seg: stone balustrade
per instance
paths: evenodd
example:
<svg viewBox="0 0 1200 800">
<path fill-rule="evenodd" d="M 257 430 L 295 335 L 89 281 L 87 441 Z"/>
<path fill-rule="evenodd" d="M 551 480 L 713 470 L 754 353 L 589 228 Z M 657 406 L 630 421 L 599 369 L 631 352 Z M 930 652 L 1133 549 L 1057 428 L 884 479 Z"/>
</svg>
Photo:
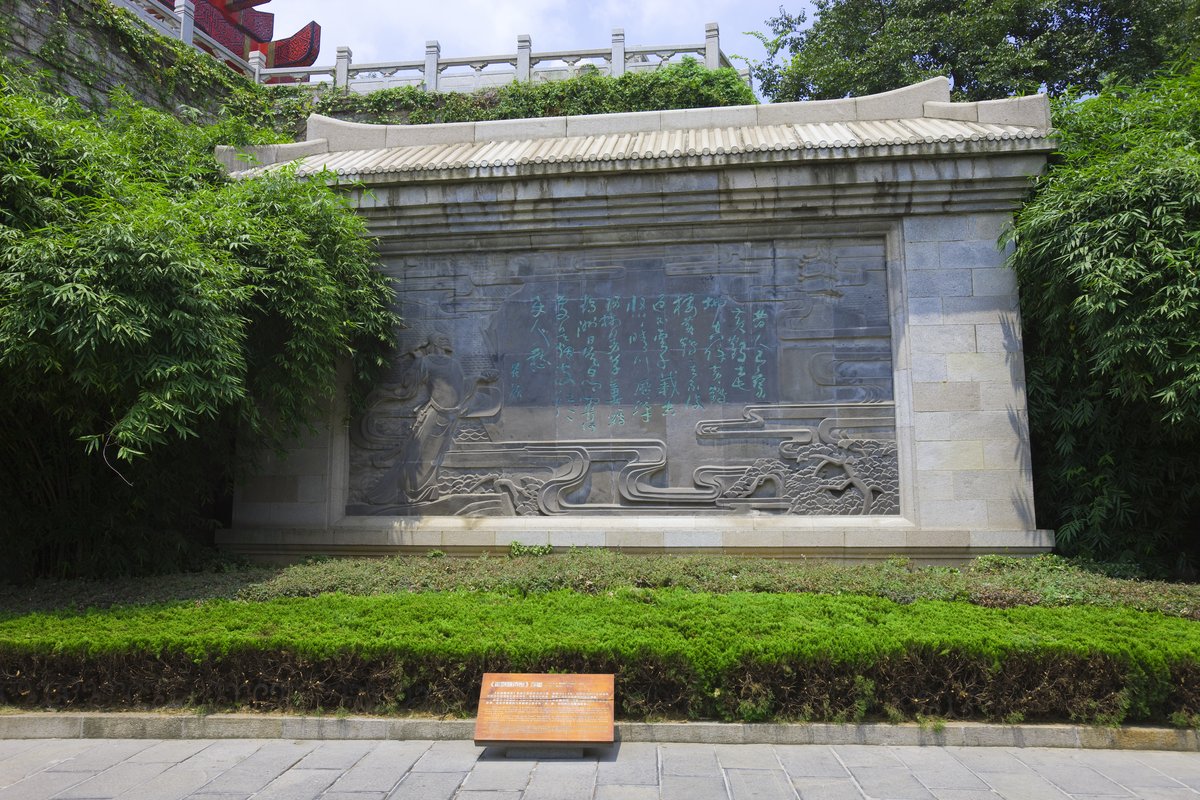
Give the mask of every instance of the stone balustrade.
<svg viewBox="0 0 1200 800">
<path fill-rule="evenodd" d="M 619 76 L 628 72 L 653 70 L 681 57 L 698 57 L 710 70 L 733 65 L 720 48 L 719 27 L 714 21 L 706 24 L 704 41 L 690 44 L 652 45 L 626 45 L 624 29 L 613 29 L 610 47 L 602 48 L 533 52 L 531 35 L 518 35 L 516 53 L 465 57 L 442 57 L 440 43 L 435 40 L 427 41 L 424 58 L 416 60 L 354 63 L 351 47 L 338 46 L 334 64 L 297 68 L 267 68 L 262 54 L 254 51 L 245 59 L 217 42 L 194 25 L 195 0 L 175 0 L 174 15 L 155 0 L 112 0 L 114 5 L 132 11 L 158 33 L 178 39 L 210 53 L 260 83 L 275 80 L 307 82 L 327 81 L 344 90 L 363 93 L 396 86 L 421 86 L 430 91 L 470 92 L 518 81 L 549 81 L 573 77 L 590 68 L 604 75 Z M 742 72 L 748 82 L 748 72 Z"/>
<path fill-rule="evenodd" d="M 652 70 L 682 56 L 698 57 L 710 69 L 733 66 L 720 48 L 718 24 L 707 22 L 704 42 L 692 44 L 655 45 L 626 45 L 624 29 L 613 29 L 610 47 L 604 48 L 534 52 L 530 35 L 518 35 L 516 53 L 481 56 L 443 58 L 440 43 L 435 40 L 427 41 L 424 60 L 354 63 L 350 47 L 338 47 L 335 65 L 300 69 L 270 69 L 259 72 L 259 80 L 279 77 L 306 80 L 331 76 L 335 85 L 351 91 L 366 92 L 397 86 L 422 86 L 431 91 L 454 91 L 467 92 L 504 85 L 513 81 L 544 81 L 571 78 L 589 67 L 604 75 L 619 76 L 628 72 Z"/>
</svg>

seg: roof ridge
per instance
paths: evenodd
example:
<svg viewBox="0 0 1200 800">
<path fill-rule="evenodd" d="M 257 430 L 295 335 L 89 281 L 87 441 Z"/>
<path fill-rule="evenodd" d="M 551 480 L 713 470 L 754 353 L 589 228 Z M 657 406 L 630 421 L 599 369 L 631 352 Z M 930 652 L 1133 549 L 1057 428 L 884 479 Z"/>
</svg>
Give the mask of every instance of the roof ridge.
<svg viewBox="0 0 1200 800">
<path fill-rule="evenodd" d="M 489 169 L 539 164 L 582 164 L 601 161 L 632 162 L 738 156 L 784 152 L 805 158 L 817 156 L 813 151 L 866 150 L 871 148 L 953 146 L 964 143 L 1046 139 L 1048 132 L 1037 127 L 930 118 L 822 123 L 817 122 L 762 125 L 744 128 L 741 136 L 727 137 L 719 144 L 714 132 L 731 130 L 721 127 L 644 132 L 632 139 L 628 133 L 592 134 L 556 138 L 404 145 L 355 151 L 307 152 L 300 157 L 298 173 L 312 176 L 326 170 L 341 176 L 445 171 L 458 168 Z M 260 164 L 237 174 L 247 177 L 272 167 Z"/>
<path fill-rule="evenodd" d="M 464 145 L 506 142 L 557 140 L 570 141 L 578 138 L 728 129 L 768 129 L 775 126 L 865 123 L 857 129 L 871 131 L 876 123 L 898 122 L 906 119 L 942 123 L 971 123 L 1028 128 L 1043 136 L 1050 131 L 1049 103 L 1045 94 L 996 100 L 961 103 L 950 102 L 948 78 L 938 77 L 887 92 L 855 98 L 742 106 L 422 125 L 382 125 L 348 122 L 316 114 L 309 116 L 306 141 L 288 145 L 273 145 L 254 148 L 217 148 L 217 157 L 231 171 L 244 170 L 247 156 L 260 167 L 322 153 L 374 150 L 431 145 Z"/>
</svg>

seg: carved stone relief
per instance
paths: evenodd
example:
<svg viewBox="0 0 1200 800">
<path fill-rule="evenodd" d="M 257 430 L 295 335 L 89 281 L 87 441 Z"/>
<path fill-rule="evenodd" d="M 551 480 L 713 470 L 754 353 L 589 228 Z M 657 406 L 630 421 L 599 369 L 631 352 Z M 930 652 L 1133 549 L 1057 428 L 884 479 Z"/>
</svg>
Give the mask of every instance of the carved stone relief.
<svg viewBox="0 0 1200 800">
<path fill-rule="evenodd" d="M 389 266 L 397 287 L 397 309 L 406 322 L 392 370 L 352 426 L 349 515 L 505 516 L 581 513 L 652 514 L 656 513 L 899 514 L 898 478 L 884 244 L 881 238 L 630 247 L 402 260 Z"/>
</svg>

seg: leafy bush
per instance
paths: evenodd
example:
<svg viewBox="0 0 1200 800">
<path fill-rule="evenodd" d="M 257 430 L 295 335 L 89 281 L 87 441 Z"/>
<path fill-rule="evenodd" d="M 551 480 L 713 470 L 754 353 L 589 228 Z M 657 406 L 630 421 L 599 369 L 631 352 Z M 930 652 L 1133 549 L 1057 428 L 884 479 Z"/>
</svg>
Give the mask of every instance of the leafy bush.
<svg viewBox="0 0 1200 800">
<path fill-rule="evenodd" d="M 0 76 L 0 300 L 0 410 L 17 424 L 0 441 L 0 507 L 9 574 L 88 574 L 179 566 L 182 548 L 167 532 L 196 526 L 206 501 L 227 482 L 235 429 L 264 443 L 279 443 L 325 412 L 341 363 L 351 364 L 359 387 L 367 385 L 391 339 L 390 287 L 372 271 L 373 252 L 363 224 L 329 188 L 281 174 L 250 182 L 228 183 L 211 153 L 215 142 L 233 135 L 262 141 L 276 138 L 231 122 L 198 129 L 118 95 L 103 118 L 85 111 L 72 99 L 45 96 L 10 74 Z"/>
<path fill-rule="evenodd" d="M 629 72 L 614 79 L 589 70 L 572 79 L 538 83 L 518 82 L 473 93 L 431 93 L 417 87 L 395 87 L 364 94 L 339 92 L 309 87 L 275 87 L 272 91 L 279 118 L 290 116 L 295 131 L 302 131 L 304 119 L 312 112 L 352 121 L 392 124 L 416 124 L 526 118 L 739 105 L 756 103 L 754 93 L 732 68 L 709 70 L 691 58 L 648 72 Z"/>
<path fill-rule="evenodd" d="M 1015 221 L 1013 265 L 1020 281 L 1039 522 L 1058 529 L 1058 543 L 1064 550 L 1109 559 L 1125 556 L 1189 571 L 1200 554 L 1200 369 L 1200 64 L 1134 88 L 1113 85 L 1091 100 L 1058 102 L 1054 110 L 1060 145 L 1059 156 Z"/>
<path fill-rule="evenodd" d="M 77 614 L 37 614 L 0 621 L 0 703 L 53 707 L 185 702 L 275 708 L 351 707 L 361 711 L 411 707 L 443 712 L 468 712 L 474 705 L 483 671 L 609 670 L 617 674 L 619 707 L 626 718 L 660 714 L 749 719 L 791 718 L 849 720 L 870 713 L 999 719 L 1158 720 L 1200 712 L 1200 628 L 1190 622 L 1121 609 L 1043 608 L 986 609 L 961 603 L 922 601 L 906 604 L 852 595 L 699 594 L 680 590 L 624 590 L 601 596 L 558 591 L 523 598 L 485 593 L 428 593 L 365 598 L 337 595 L 249 604 L 225 601 L 152 608 L 121 608 Z"/>
<path fill-rule="evenodd" d="M 510 558 L 533 557 L 540 557 L 549 555 L 553 553 L 553 546 L 548 544 L 542 545 L 536 545 L 524 544 L 515 540 L 510 543 L 508 554 Z"/>
</svg>

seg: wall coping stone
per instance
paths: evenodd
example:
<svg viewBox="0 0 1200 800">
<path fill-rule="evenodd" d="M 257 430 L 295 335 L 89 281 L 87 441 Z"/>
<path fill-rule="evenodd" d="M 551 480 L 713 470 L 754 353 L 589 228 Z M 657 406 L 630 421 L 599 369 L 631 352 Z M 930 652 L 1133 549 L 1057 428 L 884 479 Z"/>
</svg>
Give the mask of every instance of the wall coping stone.
<svg viewBox="0 0 1200 800">
<path fill-rule="evenodd" d="M 246 171 L 246 160 L 263 167 L 312 156 L 403 148 L 437 148 L 435 161 L 424 170 L 476 164 L 471 157 L 482 155 L 478 146 L 506 142 L 527 142 L 528 159 L 509 157 L 510 165 L 523 162 L 628 159 L 632 153 L 665 157 L 711 152 L 718 154 L 801 148 L 855 148 L 903 144 L 1012 139 L 1046 140 L 1050 133 L 1049 103 L 1046 94 L 967 103 L 950 103 L 949 78 L 938 77 L 895 90 L 856 98 L 743 106 L 423 125 L 383 125 L 349 122 L 314 114 L 308 119 L 306 140 L 297 144 L 217 149 L 217 158 L 232 172 Z M 341 175 L 380 172 L 356 162 L 357 169 L 330 167 Z M 661 136 L 669 132 L 688 132 L 687 140 L 673 147 L 674 136 Z M 697 143 L 712 141 L 707 148 Z"/>
</svg>

